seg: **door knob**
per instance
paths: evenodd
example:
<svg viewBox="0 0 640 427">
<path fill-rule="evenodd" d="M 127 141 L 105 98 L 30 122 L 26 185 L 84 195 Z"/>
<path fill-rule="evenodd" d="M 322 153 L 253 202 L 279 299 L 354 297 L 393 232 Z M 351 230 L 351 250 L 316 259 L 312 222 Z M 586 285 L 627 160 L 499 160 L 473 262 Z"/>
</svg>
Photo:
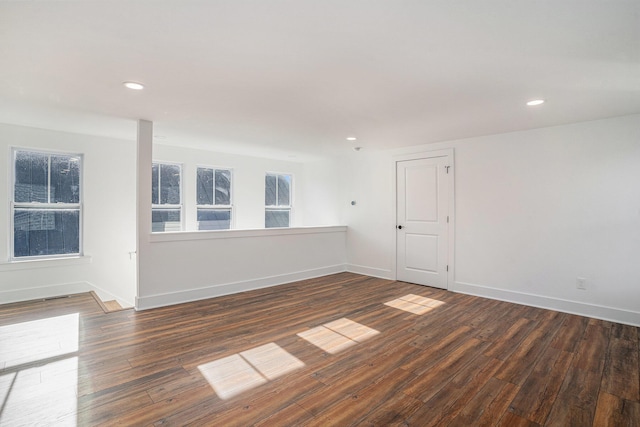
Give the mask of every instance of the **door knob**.
<svg viewBox="0 0 640 427">
<path fill-rule="evenodd" d="M 404 227 L 402 225 L 398 225 L 397 227 L 398 229 L 402 229 Z"/>
</svg>

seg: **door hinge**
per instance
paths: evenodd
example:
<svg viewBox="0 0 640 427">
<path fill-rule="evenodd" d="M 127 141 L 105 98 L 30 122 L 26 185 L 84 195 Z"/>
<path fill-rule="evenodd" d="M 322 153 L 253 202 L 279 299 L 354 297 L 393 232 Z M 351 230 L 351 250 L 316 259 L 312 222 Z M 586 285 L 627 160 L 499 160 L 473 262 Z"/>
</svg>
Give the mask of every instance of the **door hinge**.
<svg viewBox="0 0 640 427">
<path fill-rule="evenodd" d="M 447 273 L 449 271 L 449 267 L 447 264 L 446 269 Z"/>
<path fill-rule="evenodd" d="M 449 223 L 449 216 L 447 216 L 447 223 Z"/>
</svg>

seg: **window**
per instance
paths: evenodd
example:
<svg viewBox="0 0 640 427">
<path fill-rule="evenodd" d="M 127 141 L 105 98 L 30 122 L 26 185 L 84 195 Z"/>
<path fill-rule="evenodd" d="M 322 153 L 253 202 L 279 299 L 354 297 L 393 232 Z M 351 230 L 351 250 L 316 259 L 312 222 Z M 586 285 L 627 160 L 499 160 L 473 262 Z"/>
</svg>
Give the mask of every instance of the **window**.
<svg viewBox="0 0 640 427">
<path fill-rule="evenodd" d="M 159 163 L 152 163 L 152 232 L 177 231 L 181 230 L 182 209 L 181 194 L 181 166 L 177 164 Z"/>
<path fill-rule="evenodd" d="M 286 227 L 290 227 L 291 215 L 291 195 L 292 179 L 291 175 L 283 174 L 273 174 L 267 173 L 265 180 L 265 228 Z"/>
<path fill-rule="evenodd" d="M 32 257 L 53 257 L 79 255 L 81 250 L 81 155 L 38 152 L 22 150 L 13 150 L 13 193 L 11 203 L 11 216 L 13 224 L 12 247 L 12 259 L 26 259 Z"/>
<path fill-rule="evenodd" d="M 225 169 L 218 169 L 199 167 L 197 170 L 197 214 L 198 230 L 218 230 L 231 228 L 232 210 L 231 177 L 231 170 Z"/>
</svg>

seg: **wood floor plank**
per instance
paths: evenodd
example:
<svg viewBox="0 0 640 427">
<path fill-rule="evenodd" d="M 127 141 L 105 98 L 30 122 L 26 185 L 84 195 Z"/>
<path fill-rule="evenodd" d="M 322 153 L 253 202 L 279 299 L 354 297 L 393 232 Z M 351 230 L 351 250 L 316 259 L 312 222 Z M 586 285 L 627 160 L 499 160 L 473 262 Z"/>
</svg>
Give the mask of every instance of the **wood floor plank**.
<svg viewBox="0 0 640 427">
<path fill-rule="evenodd" d="M 402 393 L 397 393 L 386 400 L 367 414 L 365 419 L 360 422 L 361 425 L 372 426 L 408 426 L 410 417 L 424 404 L 419 400 L 406 395 Z"/>
<path fill-rule="evenodd" d="M 456 372 L 475 360 L 482 352 L 486 348 L 487 344 L 475 339 L 469 339 L 456 349 L 446 358 L 423 372 L 424 370 L 412 371 L 418 375 L 416 379 L 410 382 L 403 392 L 408 395 L 416 398 L 425 402 L 432 398 L 436 393 L 450 381 Z"/>
<path fill-rule="evenodd" d="M 449 425 L 452 427 L 467 427 L 472 425 L 479 427 L 487 427 L 496 425 L 507 410 L 510 404 L 520 389 L 520 387 L 514 384 L 500 380 L 493 377 L 486 382 L 484 386 L 453 419 Z"/>
<path fill-rule="evenodd" d="M 181 376 L 174 380 L 170 381 L 163 381 L 162 383 L 153 386 L 146 389 L 146 393 L 153 402 L 156 403 L 170 398 L 174 395 L 203 386 L 208 384 L 206 379 L 199 373 L 187 376 Z"/>
<path fill-rule="evenodd" d="M 638 401 L 640 397 L 638 346 L 637 342 L 616 338 L 611 338 L 610 342 L 604 370 L 605 374 L 602 383 L 602 390 L 609 393 L 630 401 Z"/>
<path fill-rule="evenodd" d="M 640 425 L 640 403 L 636 401 L 628 401 L 617 396 L 601 391 L 597 404 L 595 417 L 593 426 L 613 427 L 624 426 L 632 427 Z"/>
<path fill-rule="evenodd" d="M 499 427 L 539 427 L 540 425 L 525 418 L 521 417 L 507 411 L 500 420 L 496 426 Z"/>
<path fill-rule="evenodd" d="M 311 426 L 315 425 L 358 426 L 610 426 L 640 426 L 640 328 L 410 284 L 348 273 L 341 273 L 283 285 L 146 311 L 123 310 L 106 314 L 89 293 L 59 299 L 8 304 L 0 307 L 0 425 L 138 425 Z M 78 320 L 65 336 L 64 327 L 50 334 L 43 325 L 65 316 Z M 397 301 L 428 302 L 429 310 L 417 310 Z M 308 335 L 317 328 L 321 335 Z"/>
<path fill-rule="evenodd" d="M 211 412 L 203 414 L 192 423 L 200 425 L 216 425 L 227 426 L 236 425 L 241 426 L 252 425 L 295 404 L 304 396 L 311 395 L 323 388 L 322 384 L 309 376 L 297 376 L 266 385 L 259 394 L 241 400 L 237 399 L 228 402 L 228 409 L 223 412 Z M 297 413 L 302 419 L 308 419 L 310 414 L 304 410 Z M 176 419 L 181 424 L 185 422 L 184 414 L 177 413 Z M 299 423 L 300 419 L 293 422 Z"/>
<path fill-rule="evenodd" d="M 541 425 L 543 425 L 549 414 L 564 380 L 574 355 L 569 352 L 559 350 L 549 346 L 537 361 L 533 370 L 529 376 L 521 386 L 519 393 L 516 396 L 510 406 L 510 411 L 515 414 Z"/>
<path fill-rule="evenodd" d="M 351 395 L 339 387 L 323 386 L 319 392 L 304 397 L 296 402 L 299 405 L 307 412 L 313 415 L 314 419 L 319 416 L 327 409 L 335 405 L 344 400 L 350 399 Z"/>
<path fill-rule="evenodd" d="M 141 407 L 147 407 L 154 403 L 145 391 L 133 393 L 126 393 L 126 399 L 123 395 L 113 396 L 108 400 L 92 400 L 90 403 L 86 401 L 82 408 L 78 408 L 75 414 L 71 418 L 75 418 L 78 426 L 93 426 L 101 424 L 107 424 L 112 421 L 114 414 L 123 413 L 136 410 Z"/>
<path fill-rule="evenodd" d="M 532 320 L 525 317 L 525 313 L 523 306 L 501 302 L 493 313 L 492 319 L 478 328 L 477 338 L 485 341 L 496 342 L 500 341 L 508 329 L 519 319 L 524 318 L 527 320 Z"/>
<path fill-rule="evenodd" d="M 315 378 L 326 385 L 333 385 L 338 386 L 346 393 L 353 394 L 382 377 L 388 372 L 400 367 L 407 359 L 414 357 L 415 353 L 415 348 L 405 345 L 400 345 L 377 357 L 374 359 L 370 359 L 359 365 L 352 367 L 348 365 L 344 368 L 338 371 L 332 368 L 343 364 L 339 361 L 330 365 L 331 375 L 329 376 L 325 370 L 316 372 Z"/>
<path fill-rule="evenodd" d="M 486 356 L 496 358 L 502 360 L 506 360 L 516 349 L 520 344 L 533 330 L 537 325 L 537 323 L 531 320 L 524 318 L 518 318 L 501 337 L 501 338 L 494 343 L 485 353 Z"/>
<path fill-rule="evenodd" d="M 564 351 L 570 352 L 574 352 L 580 342 L 588 323 L 588 319 L 584 317 L 573 315 L 569 315 L 565 319 L 561 327 L 550 344 L 551 347 Z"/>
<path fill-rule="evenodd" d="M 418 347 L 422 349 L 421 355 L 409 361 L 403 365 L 403 369 L 415 371 L 418 375 L 430 369 L 439 362 L 448 357 L 448 355 L 464 344 L 470 338 L 464 333 L 471 330 L 466 326 L 462 326 L 439 338 L 433 338 L 433 337 L 418 341 Z M 478 344 L 483 341 L 475 340 L 471 344 Z"/>
<path fill-rule="evenodd" d="M 638 342 L 638 328 L 628 325 L 621 324 L 617 323 L 613 323 L 611 326 L 611 334 L 612 338 L 621 339 L 627 340 L 633 342 Z"/>
<path fill-rule="evenodd" d="M 547 419 L 547 424 L 557 426 L 571 426 L 592 425 L 602 376 L 601 372 L 595 372 L 588 370 L 579 369 L 575 364 L 575 358 L 572 365 L 569 369 L 556 399 L 553 405 L 552 410 Z"/>
<path fill-rule="evenodd" d="M 414 413 L 410 418 L 426 427 L 432 426 L 447 425 L 457 416 L 492 377 L 504 362 L 497 359 L 492 359 L 480 354 L 474 361 L 458 371 L 447 384 Z"/>
<path fill-rule="evenodd" d="M 325 409 L 322 414 L 308 424 L 309 427 L 316 426 L 359 424 L 366 419 L 368 414 L 390 398 L 401 393 L 401 389 L 405 387 L 406 383 L 416 376 L 410 372 L 397 368 L 389 372 L 383 377 L 355 393 L 351 393 L 348 397 Z"/>
<path fill-rule="evenodd" d="M 195 404 L 204 400 L 215 400 L 215 394 L 207 384 L 196 389 L 183 392 L 175 395 L 171 398 L 160 402 L 147 405 L 141 405 L 134 410 L 122 413 L 118 412 L 108 420 L 103 423 L 97 424 L 97 426 L 105 426 L 121 425 L 126 426 L 143 425 L 147 425 L 166 418 L 186 407 L 187 408 Z"/>
<path fill-rule="evenodd" d="M 292 403 L 270 416 L 255 423 L 255 427 L 289 426 L 304 425 L 308 425 L 314 418 L 309 412 L 296 403 Z"/>
<path fill-rule="evenodd" d="M 584 333 L 583 338 L 576 348 L 576 357 L 575 366 L 580 369 L 587 370 L 598 373 L 602 373 L 606 360 L 610 337 L 610 328 L 606 327 L 602 321 L 589 321 Z"/>
<path fill-rule="evenodd" d="M 560 325 L 566 315 L 556 312 L 549 311 L 534 330 L 525 338 L 507 361 L 501 371 L 497 376 L 497 378 L 509 381 L 519 385 L 523 383 L 529 375 L 535 365 L 535 361 L 541 356 L 560 327 Z"/>
</svg>

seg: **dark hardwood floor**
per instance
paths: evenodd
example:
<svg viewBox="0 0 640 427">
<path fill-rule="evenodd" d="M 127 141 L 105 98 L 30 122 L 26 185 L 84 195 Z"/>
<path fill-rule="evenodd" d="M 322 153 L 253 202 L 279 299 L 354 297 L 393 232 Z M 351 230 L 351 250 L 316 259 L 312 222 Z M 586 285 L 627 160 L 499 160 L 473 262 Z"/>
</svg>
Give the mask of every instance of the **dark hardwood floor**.
<svg viewBox="0 0 640 427">
<path fill-rule="evenodd" d="M 39 302 L 18 303 L 0 306 L 0 426 L 41 425 L 93 426 L 97 425 L 314 426 L 372 425 L 377 426 L 640 426 L 639 329 L 630 326 L 347 273 L 260 290 L 142 312 L 130 310 L 105 313 L 90 294 Z"/>
</svg>

